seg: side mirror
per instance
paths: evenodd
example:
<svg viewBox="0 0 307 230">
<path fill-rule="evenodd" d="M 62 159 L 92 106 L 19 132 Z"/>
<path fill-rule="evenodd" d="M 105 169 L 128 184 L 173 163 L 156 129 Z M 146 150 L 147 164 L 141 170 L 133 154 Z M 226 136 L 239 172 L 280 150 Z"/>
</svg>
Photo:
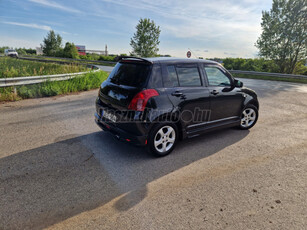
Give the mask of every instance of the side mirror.
<svg viewBox="0 0 307 230">
<path fill-rule="evenodd" d="M 240 80 L 235 79 L 234 84 L 235 82 L 235 87 L 242 88 L 243 86 L 243 82 L 239 81 Z"/>
</svg>

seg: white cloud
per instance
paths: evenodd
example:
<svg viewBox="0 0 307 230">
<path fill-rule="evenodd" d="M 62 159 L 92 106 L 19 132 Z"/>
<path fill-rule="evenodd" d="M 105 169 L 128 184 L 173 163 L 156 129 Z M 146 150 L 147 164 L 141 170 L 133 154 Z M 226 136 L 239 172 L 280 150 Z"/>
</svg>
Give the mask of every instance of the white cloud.
<svg viewBox="0 0 307 230">
<path fill-rule="evenodd" d="M 66 35 L 71 35 L 76 36 L 79 34 L 75 33 L 72 33 L 64 31 L 57 31 L 60 33 Z"/>
<path fill-rule="evenodd" d="M 65 11 L 75 13 L 80 13 L 82 12 L 74 8 L 65 6 L 53 1 L 45 0 L 28 0 L 28 1 L 42 5 L 48 7 L 54 8 Z"/>
<path fill-rule="evenodd" d="M 16 39 L 15 37 L 7 36 L 0 36 L 0 46 L 7 46 L 15 48 L 15 47 L 19 48 L 20 47 L 31 48 L 40 47 L 40 42 L 42 42 L 37 39 L 38 40 L 34 40 L 26 39 L 28 40 L 20 39 Z"/>
<path fill-rule="evenodd" d="M 14 22 L 5 21 L 1 23 L 7 24 L 19 26 L 27 27 L 31 28 L 44 30 L 49 31 L 53 29 L 49 26 L 44 25 L 40 25 L 32 23 L 26 24 L 28 23 L 24 23 Z"/>
</svg>

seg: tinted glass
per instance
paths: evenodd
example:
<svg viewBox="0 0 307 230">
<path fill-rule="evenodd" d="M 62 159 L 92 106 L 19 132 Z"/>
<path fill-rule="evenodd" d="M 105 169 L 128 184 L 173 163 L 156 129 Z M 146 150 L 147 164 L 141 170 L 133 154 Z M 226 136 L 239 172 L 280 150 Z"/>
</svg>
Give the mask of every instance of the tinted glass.
<svg viewBox="0 0 307 230">
<path fill-rule="evenodd" d="M 201 86 L 201 82 L 199 72 L 197 67 L 177 67 L 176 70 L 177 70 L 179 82 L 180 86 Z"/>
<path fill-rule="evenodd" d="M 205 67 L 205 69 L 209 83 L 209 85 L 216 86 L 231 86 L 231 84 L 230 80 L 219 68 L 213 67 Z"/>
<path fill-rule="evenodd" d="M 143 87 L 146 82 L 148 76 L 150 71 L 150 65 L 141 64 L 137 63 L 118 63 L 114 68 L 109 77 L 108 80 L 109 81 L 115 84 L 119 85 L 123 85 L 136 87 L 140 88 Z"/>
<path fill-rule="evenodd" d="M 154 65 L 152 69 L 151 74 L 149 85 L 148 87 L 153 88 L 158 88 L 163 87 L 162 84 L 162 80 L 161 75 L 162 77 L 161 69 L 160 65 Z"/>
<path fill-rule="evenodd" d="M 179 85 L 178 82 L 177 75 L 176 71 L 175 66 L 167 66 L 167 75 L 164 79 L 164 87 L 177 87 Z"/>
</svg>

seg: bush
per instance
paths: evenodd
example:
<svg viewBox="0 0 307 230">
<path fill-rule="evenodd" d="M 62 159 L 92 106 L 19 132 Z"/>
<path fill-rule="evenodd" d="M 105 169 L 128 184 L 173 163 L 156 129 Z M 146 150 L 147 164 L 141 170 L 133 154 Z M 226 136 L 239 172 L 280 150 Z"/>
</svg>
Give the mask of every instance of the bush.
<svg viewBox="0 0 307 230">
<path fill-rule="evenodd" d="M 302 62 L 298 62 L 300 63 L 297 63 L 295 68 L 294 70 L 294 74 L 301 75 L 307 75 L 307 66 L 303 65 L 306 63 Z"/>
<path fill-rule="evenodd" d="M 115 60 L 116 56 L 105 56 L 101 55 L 98 60 L 102 61 L 106 61 L 115 62 Z"/>
<path fill-rule="evenodd" d="M 231 70 L 243 70 L 250 71 L 269 72 L 278 72 L 278 67 L 274 61 L 261 58 L 252 59 L 234 58 L 226 58 L 222 60 L 225 68 Z"/>
<path fill-rule="evenodd" d="M 73 44 L 75 43 L 71 43 L 67 42 L 64 48 L 63 52 L 63 56 L 67 58 L 79 59 L 79 54 L 77 49 L 75 45 Z"/>
<path fill-rule="evenodd" d="M 226 69 L 233 70 L 244 70 L 249 71 L 268 72 L 279 73 L 280 69 L 274 60 L 268 60 L 261 58 L 252 59 L 234 58 L 224 58 L 226 59 L 222 59 L 223 64 Z M 307 75 L 307 67 L 303 65 L 306 63 L 302 61 L 297 63 L 295 68 L 294 70 L 294 74 L 303 75 Z"/>
<path fill-rule="evenodd" d="M 13 87 L 6 87 L 4 88 L 0 88 L 0 101 L 14 101 L 19 99 L 19 98 L 14 92 L 14 91 Z"/>
</svg>

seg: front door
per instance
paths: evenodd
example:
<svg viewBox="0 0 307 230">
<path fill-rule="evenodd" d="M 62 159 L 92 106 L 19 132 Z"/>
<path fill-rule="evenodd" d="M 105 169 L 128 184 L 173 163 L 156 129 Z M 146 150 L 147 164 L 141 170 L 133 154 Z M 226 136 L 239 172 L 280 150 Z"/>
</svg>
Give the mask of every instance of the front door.
<svg viewBox="0 0 307 230">
<path fill-rule="evenodd" d="M 244 99 L 243 95 L 240 89 L 234 87 L 233 78 L 221 67 L 217 65 L 204 65 L 204 71 L 208 81 L 208 87 L 210 94 L 210 111 L 211 109 L 210 123 L 224 123 L 230 121 L 237 120 L 239 117 Z"/>
</svg>

